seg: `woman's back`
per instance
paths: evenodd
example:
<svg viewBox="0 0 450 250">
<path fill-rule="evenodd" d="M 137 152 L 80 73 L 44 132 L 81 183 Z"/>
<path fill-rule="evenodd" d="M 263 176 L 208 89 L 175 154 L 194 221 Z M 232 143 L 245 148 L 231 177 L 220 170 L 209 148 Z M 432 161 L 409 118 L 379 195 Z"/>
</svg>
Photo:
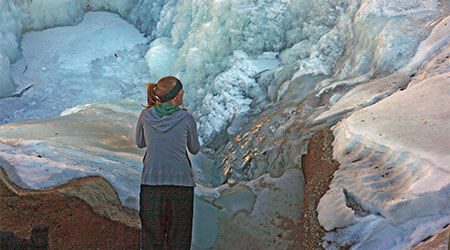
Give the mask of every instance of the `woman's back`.
<svg viewBox="0 0 450 250">
<path fill-rule="evenodd" d="M 199 150 L 199 145 L 195 119 L 188 111 L 180 110 L 172 114 L 161 117 L 158 115 L 154 108 L 146 108 L 141 111 L 137 125 L 136 132 L 136 143 L 139 148 L 147 147 L 144 159 L 144 168 L 142 174 L 141 184 L 152 185 L 167 185 L 196 186 L 193 180 L 193 173 L 191 164 L 187 155 L 186 146 L 192 154 L 196 154 Z"/>
</svg>

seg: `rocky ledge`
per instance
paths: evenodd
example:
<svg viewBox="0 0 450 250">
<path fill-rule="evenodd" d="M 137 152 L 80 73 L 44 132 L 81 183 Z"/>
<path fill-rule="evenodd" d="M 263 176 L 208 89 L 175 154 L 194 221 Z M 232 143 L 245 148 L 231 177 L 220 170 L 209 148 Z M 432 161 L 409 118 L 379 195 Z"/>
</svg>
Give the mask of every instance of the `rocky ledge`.
<svg viewBox="0 0 450 250">
<path fill-rule="evenodd" d="M 43 249 L 139 249 L 139 229 L 140 225 L 139 218 L 136 212 L 125 210 L 120 204 L 117 194 L 109 183 L 101 177 L 94 176 L 74 180 L 66 184 L 46 190 L 28 190 L 22 189 L 8 180 L 2 168 L 0 168 L 0 212 L 1 216 L 0 229 L 2 240 L 2 249 L 38 249 L 32 246 L 36 241 L 36 236 L 44 236 L 39 239 L 48 237 L 48 245 L 42 242 Z"/>
</svg>

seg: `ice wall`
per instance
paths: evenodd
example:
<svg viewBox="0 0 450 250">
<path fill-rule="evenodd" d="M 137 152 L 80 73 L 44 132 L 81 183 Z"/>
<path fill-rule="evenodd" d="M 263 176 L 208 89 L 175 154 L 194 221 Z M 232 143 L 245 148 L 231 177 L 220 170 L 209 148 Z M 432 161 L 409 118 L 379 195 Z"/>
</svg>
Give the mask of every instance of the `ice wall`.
<svg viewBox="0 0 450 250">
<path fill-rule="evenodd" d="M 21 55 L 19 49 L 19 44 L 22 28 L 22 22 L 21 24 L 22 15 L 20 10 L 13 2 L 7 1 L 1 1 L 0 4 L 0 71 L 0 98 L 8 96 L 15 91 L 16 87 L 10 75 L 10 63 L 15 62 Z"/>
<path fill-rule="evenodd" d="M 261 72 L 252 72 L 239 79 L 230 76 L 240 73 L 222 74 L 236 69 L 235 62 L 240 58 L 235 56 L 235 51 L 242 51 L 250 60 L 254 60 L 266 52 L 273 52 L 282 64 L 271 72 L 270 77 L 261 78 L 257 85 L 263 86 L 260 96 L 264 97 L 267 90 L 272 98 L 280 90 L 297 86 L 281 86 L 283 82 L 306 76 L 330 76 L 316 86 L 320 88 L 328 85 L 333 81 L 354 78 L 366 73 L 368 78 L 386 75 L 406 64 L 420 41 L 425 38 L 430 28 L 423 24 L 430 23 L 443 14 L 441 1 L 435 0 L 424 1 L 350 0 L 322 0 L 318 1 L 296 0 L 265 1 L 261 0 L 243 1 L 238 0 L 224 1 L 161 0 L 155 1 L 133 0 L 80 0 L 76 1 L 60 0 L 11 1 L 2 2 L 20 9 L 23 16 L 23 31 L 38 30 L 61 25 L 73 25 L 79 23 L 86 11 L 104 10 L 118 13 L 154 41 L 146 55 L 149 70 L 155 82 L 162 75 L 172 74 L 178 76 L 185 83 L 188 108 L 199 118 L 212 113 L 222 117 L 219 122 L 209 123 L 200 122 L 199 128 L 203 129 L 202 139 L 208 141 L 219 131 L 231 125 L 235 119 L 247 115 L 244 111 L 254 109 L 248 102 L 227 102 L 228 111 L 223 114 L 218 112 L 220 104 L 211 104 L 208 100 L 218 92 L 227 89 L 240 95 L 231 94 L 232 98 L 254 100 L 254 88 L 247 89 L 246 78 L 254 80 Z M 3 57 L 1 70 L 8 79 L 8 64 Z M 273 78 L 283 70 L 283 77 Z M 20 23 L 20 18 L 14 17 L 15 22 Z M 12 13 L 8 8 L 3 8 L 5 12 Z M 271 68 L 258 67 L 263 71 Z M 274 68 L 279 63 L 271 63 Z M 16 41 L 20 35 L 16 34 Z"/>
<path fill-rule="evenodd" d="M 329 76 L 327 80 L 319 83 L 318 88 L 326 86 L 333 81 L 357 77 L 366 73 L 368 78 L 381 76 L 391 73 L 405 65 L 412 56 L 419 42 L 427 36 L 429 29 L 422 23 L 431 22 L 442 14 L 441 4 L 438 0 L 426 1 L 363 1 L 359 0 L 339 1 L 307 1 L 303 0 L 281 1 L 208 1 L 204 2 L 182 1 L 166 9 L 175 9 L 175 15 L 162 16 L 160 22 L 173 24 L 164 26 L 171 29 L 165 47 L 178 48 L 178 53 L 175 60 L 171 59 L 166 67 L 188 84 L 187 99 L 192 110 L 203 109 L 196 114 L 200 117 L 214 113 L 217 108 L 206 104 L 211 94 L 217 91 L 213 83 L 218 81 L 218 75 L 231 69 L 235 60 L 234 51 L 240 50 L 252 58 L 268 51 L 276 53 L 281 62 L 280 67 L 272 70 L 273 75 L 261 79 L 259 86 L 263 85 L 270 96 L 280 88 L 284 81 L 297 79 L 303 76 Z M 223 120 L 212 125 L 201 122 L 199 127 L 204 128 L 205 135 L 213 135 L 233 122 L 233 117 L 241 113 L 232 115 L 221 115 Z M 166 54 L 159 55 L 167 58 L 172 58 L 168 49 Z M 242 94 L 247 97 L 251 92 L 244 89 Z M 161 47 L 161 43 L 157 42 L 154 47 Z M 227 89 L 234 89 L 233 85 L 229 84 Z M 230 78 L 222 83 L 234 81 Z M 277 74 L 282 76 L 275 80 Z"/>
<path fill-rule="evenodd" d="M 77 0 L 36 0 L 32 1 L 26 0 L 18 0 L 16 5 L 20 7 L 23 12 L 25 17 L 23 21 L 23 32 L 34 30 L 41 30 L 57 26 L 74 25 L 81 21 L 85 12 L 90 11 L 108 11 L 120 14 L 125 19 L 132 23 L 142 32 L 151 36 L 155 29 L 156 25 L 159 20 L 162 8 L 169 0 L 146 1 L 144 0 Z M 7 0 L 7 2 L 14 2 L 11 0 Z"/>
</svg>

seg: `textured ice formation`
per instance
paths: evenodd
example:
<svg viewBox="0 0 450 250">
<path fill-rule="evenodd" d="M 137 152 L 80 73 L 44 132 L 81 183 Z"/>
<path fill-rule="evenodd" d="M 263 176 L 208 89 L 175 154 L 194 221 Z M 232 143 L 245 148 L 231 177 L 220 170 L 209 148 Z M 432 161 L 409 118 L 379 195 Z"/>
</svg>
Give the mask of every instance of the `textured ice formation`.
<svg viewBox="0 0 450 250">
<path fill-rule="evenodd" d="M 286 32 L 291 26 L 291 19 L 290 2 L 285 0 L 269 1 L 242 1 L 235 0 L 231 1 L 212 1 L 191 3 L 190 1 L 184 1 L 177 9 L 177 14 L 174 19 L 175 23 L 173 27 L 172 34 L 175 44 L 180 45 L 179 57 L 175 65 L 176 69 L 181 75 L 184 80 L 194 84 L 200 84 L 207 79 L 215 76 L 230 66 L 225 59 L 236 50 L 241 50 L 250 55 L 258 55 L 265 51 L 279 51 L 286 47 Z"/>
<path fill-rule="evenodd" d="M 10 75 L 10 64 L 20 58 L 21 55 L 19 49 L 19 42 L 22 30 L 22 25 L 21 21 L 22 17 L 20 9 L 12 2 L 8 1 L 1 1 L 0 4 L 0 71 L 0 98 L 8 96 L 15 92 L 17 87 Z"/>
<path fill-rule="evenodd" d="M 249 58 L 244 51 L 235 51 L 231 68 L 217 76 L 209 87 L 205 89 L 200 89 L 196 91 L 198 94 L 206 93 L 205 97 L 194 114 L 200 117 L 197 122 L 202 125 L 199 128 L 199 132 L 203 138 L 208 138 L 215 133 L 220 132 L 224 125 L 232 121 L 236 121 L 240 118 L 245 116 L 250 111 L 250 105 L 255 100 L 261 101 L 265 98 L 265 94 L 254 78 L 256 74 L 267 69 L 275 67 L 279 63 L 274 53 L 267 53 L 255 58 Z M 234 134 L 231 126 L 229 133 Z"/>
<path fill-rule="evenodd" d="M 254 205 L 247 189 L 222 199 L 222 211 L 207 213 L 210 225 L 203 224 L 197 243 L 204 248 L 217 244 L 218 249 L 229 249 L 229 241 L 245 235 L 248 241 L 232 242 L 240 245 L 255 242 L 257 248 L 287 247 L 286 239 L 270 246 L 262 243 L 261 235 L 274 239 L 279 232 L 267 218 L 275 218 L 278 211 L 291 211 L 295 218 L 301 210 L 289 210 L 288 205 L 299 200 L 299 173 L 292 174 L 311 131 L 341 119 L 343 115 L 373 104 L 374 111 L 382 117 L 376 105 L 384 105 L 381 101 L 399 89 L 406 88 L 411 76 L 427 57 L 446 43 L 446 33 L 436 36 L 437 42 L 422 43 L 428 50 L 421 49 L 412 60 L 418 46 L 440 19 L 448 15 L 448 1 L 430 0 L 393 1 L 383 0 L 278 0 L 224 1 L 160 0 L 154 1 L 132 0 L 8 0 L 0 2 L 0 95 L 9 95 L 16 91 L 13 80 L 19 85 L 15 97 L 0 99 L 2 123 L 28 119 L 54 117 L 62 113 L 63 117 L 40 121 L 29 121 L 1 125 L 1 158 L 15 182 L 24 186 L 43 188 L 45 183 L 55 185 L 83 175 L 100 174 L 113 184 L 125 206 L 136 206 L 136 198 L 128 194 L 136 192 L 140 152 L 128 152 L 126 148 L 132 146 L 128 139 L 105 136 L 109 133 L 127 135 L 133 132 L 133 114 L 120 111 L 108 111 L 105 105 L 117 108 L 123 104 L 93 104 L 129 98 L 138 100 L 130 111 L 145 102 L 145 84 L 167 74 L 173 74 L 181 78 L 186 88 L 186 105 L 196 116 L 202 139 L 206 142 L 225 129 L 231 135 L 236 135 L 236 143 L 224 148 L 233 153 L 219 154 L 228 172 L 234 169 L 230 180 L 236 181 L 263 178 L 291 173 L 297 184 L 287 185 L 284 178 L 268 182 L 283 188 L 282 196 L 273 190 L 265 197 L 271 185 L 261 184 L 260 195 L 248 184 L 256 196 Z M 383 177 L 370 172 L 351 183 L 364 189 L 344 185 L 348 180 L 343 177 L 329 193 L 336 195 L 336 213 L 346 215 L 323 223 L 328 228 L 347 226 L 326 235 L 328 248 L 338 245 L 370 246 L 371 242 L 387 241 L 385 248 L 410 247 L 449 221 L 443 204 L 432 208 L 423 200 L 430 199 L 440 205 L 449 194 L 444 179 L 424 188 L 439 171 L 449 174 L 436 165 L 436 155 L 416 155 L 420 150 L 411 146 L 404 152 L 388 142 L 369 137 L 374 130 L 391 128 L 389 124 L 367 130 L 356 125 L 370 118 L 363 110 L 343 122 L 336 133 L 340 145 L 346 145 L 339 152 L 342 161 L 348 161 L 341 171 L 353 177 L 372 164 L 379 164 L 378 169 L 393 171 Z M 107 11 L 117 13 L 144 34 L 132 29 L 121 29 L 97 36 L 87 31 L 85 37 L 94 42 L 90 44 L 81 39 L 66 46 L 59 39 L 58 49 L 43 46 L 45 53 L 35 55 L 27 50 L 27 45 L 38 43 L 36 29 L 46 35 L 69 28 L 55 26 L 72 26 L 77 31 L 97 14 L 113 25 L 112 13 L 92 13 L 88 11 Z M 241 123 L 252 110 L 261 110 L 262 99 L 268 100 L 268 114 L 248 126 L 246 134 L 239 134 Z M 425 77 L 393 96 L 392 110 L 402 96 L 419 90 L 437 96 L 422 83 L 443 87 L 434 83 L 424 82 Z M 209 160 L 212 165 L 197 172 L 203 181 L 221 185 L 225 177 Z M 405 117 L 413 115 L 408 108 L 414 106 L 421 112 L 429 112 L 407 98 L 402 97 L 409 106 L 397 112 Z M 356 213 L 347 206 L 346 199 L 357 201 L 363 212 Z M 29 128 L 42 129 L 42 135 L 16 134 Z M 210 203 L 214 198 L 202 203 L 202 211 L 218 209 Z M 67 130 L 77 131 L 79 137 L 60 138 Z M 397 138 L 408 124 L 392 132 L 392 138 Z M 98 120 L 117 121 L 115 125 L 104 122 L 100 131 Z M 239 220 L 225 220 L 224 211 L 234 216 Z M 113 43 L 124 37 L 129 38 L 131 43 Z M 360 160 L 359 171 L 348 170 Z M 314 125 L 308 123 L 308 114 L 313 114 Z M 247 201 L 234 203 L 233 199 L 245 197 Z M 90 28 L 105 24 L 98 19 Z M 48 39 L 39 44 L 51 45 L 52 38 Z M 384 117 L 389 122 L 394 122 L 396 117 Z M 307 97 L 314 90 L 317 99 Z M 79 35 L 83 38 L 83 32 L 67 32 Z M 89 165 L 103 166 L 101 171 Z M 345 148 L 352 151 L 345 157 Z M 280 228 L 286 220 L 279 219 Z M 23 59 L 19 49 L 21 40 Z"/>
<path fill-rule="evenodd" d="M 450 167 L 449 163 L 450 137 L 450 76 L 445 57 L 449 52 L 448 18 L 442 21 L 421 45 L 419 50 L 408 66 L 389 76 L 389 82 L 405 73 L 415 72 L 417 66 L 431 54 L 438 58 L 429 62 L 430 66 L 425 66 L 425 70 L 438 69 L 431 74 L 421 71 L 428 76 L 410 84 L 406 90 L 395 93 L 381 101 L 355 112 L 335 126 L 334 156 L 341 164 L 331 184 L 330 189 L 320 201 L 318 208 L 319 220 L 326 230 L 332 231 L 325 237 L 325 247 L 331 249 L 337 246 L 352 245 L 352 248 L 373 249 L 377 248 L 390 249 L 409 249 L 428 236 L 432 235 L 450 222 Z M 360 88 L 359 95 L 352 94 L 356 97 L 371 100 Z M 348 200 L 354 200 L 360 208 L 356 208 L 349 204 Z M 403 85 L 410 82 L 408 77 Z M 402 81 L 400 76 L 396 81 Z M 388 80 L 383 78 L 378 81 Z"/>
<path fill-rule="evenodd" d="M 290 0 L 264 1 L 260 0 L 246 1 L 179 1 L 169 0 L 147 1 L 119 0 L 112 1 L 100 0 L 80 0 L 76 1 L 58 0 L 15 1 L 7 0 L 1 10 L 9 15 L 14 12 L 13 19 L 17 24 L 16 41 L 20 40 L 20 31 L 38 30 L 64 25 L 74 25 L 80 23 L 87 11 L 103 10 L 117 13 L 147 35 L 152 40 L 156 39 L 147 52 L 146 61 L 153 81 L 166 74 L 173 74 L 181 78 L 186 87 L 186 103 L 191 111 L 202 110 L 196 113 L 198 118 L 204 117 L 198 126 L 206 131 L 203 140 L 209 140 L 218 130 L 226 128 L 227 124 L 231 125 L 233 120 L 228 117 L 216 121 L 214 125 L 203 122 L 210 113 L 215 113 L 218 107 L 214 105 L 205 105 L 213 93 L 218 91 L 216 82 L 227 82 L 230 86 L 235 77 L 225 78 L 224 72 L 233 70 L 235 60 L 234 51 L 242 51 L 251 58 L 256 58 L 268 51 L 278 53 L 284 67 L 277 69 L 286 71 L 284 78 L 294 80 L 306 75 L 333 75 L 333 79 L 341 80 L 367 73 L 369 77 L 390 73 L 406 64 L 421 39 L 425 37 L 429 29 L 423 24 L 434 20 L 441 15 L 440 9 L 442 4 L 438 0 L 422 1 L 366 1 L 354 0 L 340 1 L 322 0 L 318 1 Z M 4 57 L 0 56 L 2 76 L 7 79 L 10 93 L 13 84 L 8 75 L 8 64 Z M 240 108 L 241 102 L 227 103 L 233 113 Z M 236 131 L 242 117 L 237 118 L 232 131 Z M 320 83 L 317 87 L 325 87 L 331 80 Z M 290 86 L 285 84 L 283 88 L 295 88 L 295 84 Z M 246 96 L 249 101 L 258 101 Z M 242 91 L 240 90 L 230 89 L 230 92 Z M 254 74 L 246 77 L 252 79 Z"/>
<path fill-rule="evenodd" d="M 448 201 L 450 197 L 450 163 L 449 150 L 450 132 L 449 85 L 450 73 L 438 75 L 404 91 L 397 93 L 374 105 L 356 112 L 338 125 L 335 129 L 334 156 L 341 164 L 331 184 L 330 189 L 321 200 L 318 207 L 319 221 L 327 231 L 356 224 L 378 224 L 375 228 L 369 227 L 363 234 L 349 229 L 336 233 L 354 237 L 355 248 L 371 249 L 376 246 L 385 249 L 402 249 L 411 247 L 433 232 L 450 222 L 450 207 Z M 370 214 L 359 215 L 346 203 L 349 196 Z M 345 241 L 335 238 L 329 242 L 345 245 Z M 394 240 L 387 240 L 386 231 L 398 238 Z M 430 230 L 423 232 L 418 232 L 414 229 L 426 226 Z M 382 232 L 375 230 L 380 227 L 386 227 Z M 354 225 L 354 229 L 362 227 Z"/>
</svg>

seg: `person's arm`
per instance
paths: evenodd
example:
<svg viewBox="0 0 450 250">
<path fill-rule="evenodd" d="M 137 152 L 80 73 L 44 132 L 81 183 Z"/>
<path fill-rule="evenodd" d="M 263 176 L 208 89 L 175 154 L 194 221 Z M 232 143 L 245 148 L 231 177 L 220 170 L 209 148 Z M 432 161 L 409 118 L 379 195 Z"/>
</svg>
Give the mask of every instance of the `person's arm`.
<svg viewBox="0 0 450 250">
<path fill-rule="evenodd" d="M 197 128 L 196 123 L 194 117 L 190 114 L 188 112 L 189 120 L 189 125 L 187 142 L 188 149 L 192 154 L 196 154 L 199 152 L 200 148 L 200 144 L 198 138 Z"/>
<path fill-rule="evenodd" d="M 144 134 L 143 121 L 142 122 L 143 118 L 142 119 L 143 112 L 141 112 L 141 113 L 138 120 L 136 127 L 135 139 L 137 147 L 140 148 L 146 147 L 146 143 Z"/>
</svg>

